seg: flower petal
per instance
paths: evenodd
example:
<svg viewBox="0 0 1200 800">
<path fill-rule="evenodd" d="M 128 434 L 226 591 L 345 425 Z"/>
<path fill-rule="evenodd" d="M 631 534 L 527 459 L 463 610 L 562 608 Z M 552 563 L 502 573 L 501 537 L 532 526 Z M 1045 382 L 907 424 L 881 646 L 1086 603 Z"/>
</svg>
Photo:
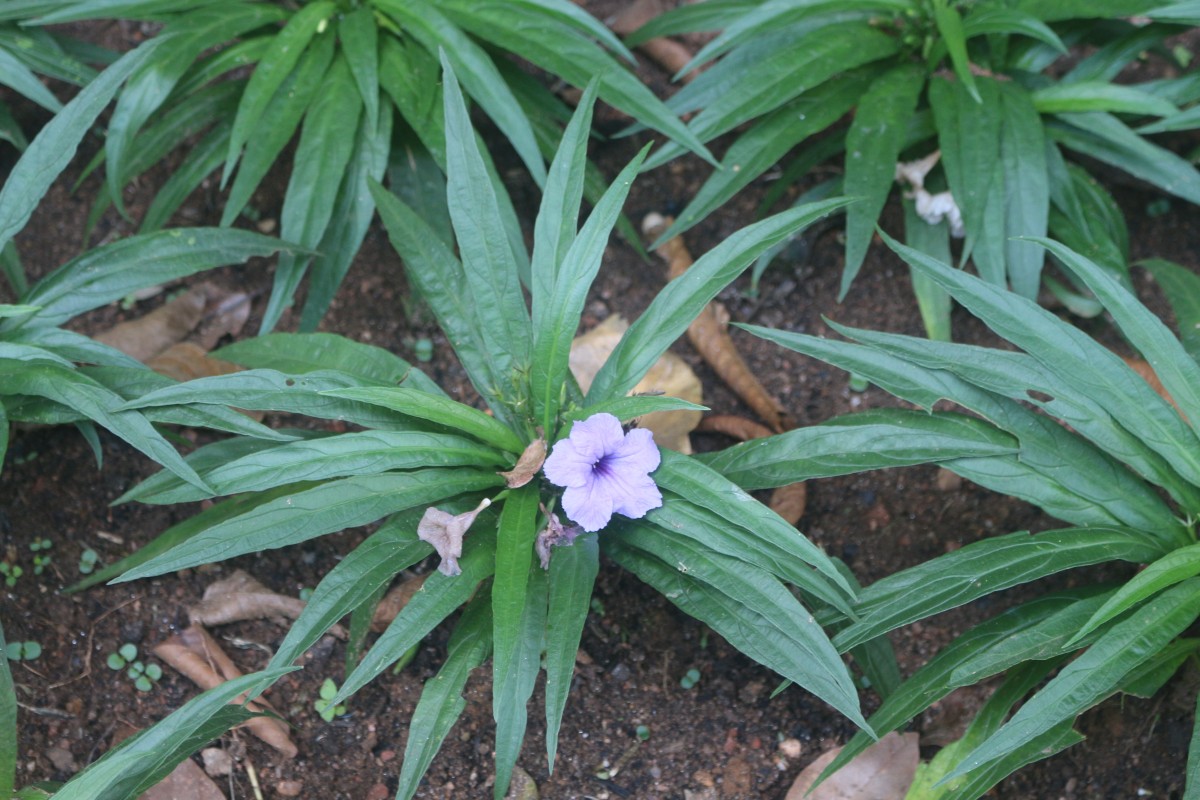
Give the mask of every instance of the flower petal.
<svg viewBox="0 0 1200 800">
<path fill-rule="evenodd" d="M 635 473 L 647 474 L 657 469 L 661 462 L 660 452 L 654 441 L 652 432 L 647 429 L 635 428 L 627 433 L 623 440 L 605 459 L 606 465 L 624 475 Z"/>
<path fill-rule="evenodd" d="M 614 508 L 614 498 L 604 481 L 594 480 L 582 487 L 568 487 L 562 498 L 562 507 L 567 516 L 586 531 L 592 532 L 600 530 L 607 525 L 611 518 Z"/>
</svg>

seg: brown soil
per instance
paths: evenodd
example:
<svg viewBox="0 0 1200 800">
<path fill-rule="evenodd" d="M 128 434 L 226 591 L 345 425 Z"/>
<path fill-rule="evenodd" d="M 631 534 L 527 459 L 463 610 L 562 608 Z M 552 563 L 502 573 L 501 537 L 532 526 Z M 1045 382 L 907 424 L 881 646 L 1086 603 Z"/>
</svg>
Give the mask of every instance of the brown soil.
<svg viewBox="0 0 1200 800">
<path fill-rule="evenodd" d="M 77 431 L 55 428 L 14 431 L 0 490 L 0 560 L 21 563 L 27 572 L 14 588 L 0 587 L 0 617 L 9 640 L 36 640 L 45 647 L 41 659 L 13 664 L 21 704 L 18 783 L 65 779 L 109 749 L 121 728 L 148 726 L 196 693 L 191 685 L 169 670 L 155 690 L 143 694 L 103 663 L 124 641 L 145 651 L 187 623 L 185 606 L 199 598 L 206 584 L 240 567 L 283 594 L 310 587 L 366 534 L 357 530 L 162 578 L 65 595 L 57 589 L 78 579 L 76 564 L 81 549 L 92 546 L 108 564 L 199 510 L 197 505 L 161 508 L 108 504 L 155 468 L 112 437 L 104 436 L 104 467 L 99 470 Z M 540 687 L 532 702 L 528 737 L 519 764 L 533 776 L 544 798 L 781 798 L 803 765 L 853 734 L 853 726 L 800 689 L 769 699 L 778 679 L 627 573 L 608 563 L 601 568 L 552 776 L 546 768 Z M 293 729 L 301 755 L 291 762 L 239 732 L 217 743 L 242 759 L 224 788 L 232 798 L 254 797 L 246 771 L 252 764 L 267 798 L 297 780 L 304 798 L 390 798 L 421 682 L 433 675 L 444 657 L 447 632 L 439 628 L 400 675 L 385 674 L 351 700 L 347 715 L 325 724 L 312 707 L 323 678 L 342 679 L 344 645 L 326 637 L 308 654 L 304 670 L 285 677 L 269 695 Z M 935 468 L 917 468 L 812 482 L 801 531 L 848 562 L 864 584 L 986 536 L 1057 525 L 1032 507 L 971 485 L 940 490 Z M 1009 798 L 1179 798 L 1198 675 L 1189 667 L 1152 700 L 1114 699 L 1085 715 L 1079 726 L 1089 741 L 1002 783 L 993 796 Z M 822 314 L 851 325 L 917 334 L 922 330 L 904 266 L 880 246 L 873 249 L 846 304 L 835 302 L 841 266 L 840 222 L 815 230 L 766 274 L 758 298 L 746 297 L 747 278 L 721 295 L 735 320 L 821 334 Z M 429 335 L 436 347 L 428 371 L 449 390 L 468 398 L 471 392 L 442 335 L 409 303 L 401 265 L 376 226 L 322 328 L 414 358 L 413 339 Z M 856 395 L 842 372 L 736 332 L 734 337 L 753 370 L 802 425 L 894 400 L 875 388 Z M 468 707 L 435 760 L 418 798 L 490 798 L 493 740 L 489 669 L 478 669 L 467 688 Z M 19 241 L 31 277 L 42 276 L 80 251 L 81 223 L 99 183 L 94 177 L 71 195 L 77 165 L 51 191 Z M 1115 569 L 1082 573 L 1001 594 L 892 634 L 904 674 L 909 674 L 965 629 L 1049 587 L 1127 574 Z M 1176 200 L 1165 215 L 1149 218 L 1144 209 L 1160 195 L 1139 186 L 1115 187 L 1130 222 L 1135 257 L 1159 256 L 1197 268 L 1200 236 L 1193 207 Z M 625 243 L 614 239 L 587 310 L 585 328 L 614 312 L 635 318 L 664 282 L 662 264 L 645 262 Z M 631 217 L 682 207 L 709 171 L 694 159 L 683 159 L 636 183 L 626 210 Z M 245 671 L 262 667 L 285 630 L 264 621 L 226 626 L 216 632 Z M 688 237 L 698 255 L 749 222 L 766 184 L 760 181 Z M 674 350 L 697 370 L 714 413 L 750 414 L 682 342 Z M 270 266 L 261 263 L 204 276 L 252 292 L 269 286 Z M 616 173 L 642 140 L 598 143 L 592 155 L 608 174 Z M 215 187 L 199 191 L 177 220 L 181 224 L 215 223 Z M 510 157 L 505 173 L 528 222 L 536 191 Z M 110 306 L 79 322 L 81 330 L 95 331 L 156 305 L 153 299 L 128 312 Z M 51 568 L 33 576 L 29 542 L 43 536 L 53 540 Z M 957 311 L 954 331 L 961 342 L 991 343 L 981 326 Z M 959 706 L 947 702 L 943 713 L 919 719 L 916 729 L 931 736 L 953 722 Z M 255 202 L 267 217 L 277 213 L 286 175 L 278 175 Z M 109 215 L 96 236 L 130 232 L 129 224 Z M 1083 326 L 1117 348 L 1122 345 L 1102 321 Z M 1164 307 L 1153 286 L 1139 277 L 1139 291 L 1158 310 Z M 695 437 L 700 449 L 724 447 L 728 441 L 712 434 Z M 800 755 L 788 759 L 777 746 L 786 738 L 800 741 Z M 681 688 L 680 678 L 693 667 L 703 676 L 693 689 Z M 885 228 L 899 230 L 895 205 L 885 213 Z M 98 145 L 90 140 L 75 165 L 85 163 Z M 621 769 L 605 781 L 595 775 L 619 762 Z M 637 726 L 648 726 L 650 738 L 638 745 Z M 964 701 L 970 711 L 982 700 L 978 691 Z"/>
</svg>

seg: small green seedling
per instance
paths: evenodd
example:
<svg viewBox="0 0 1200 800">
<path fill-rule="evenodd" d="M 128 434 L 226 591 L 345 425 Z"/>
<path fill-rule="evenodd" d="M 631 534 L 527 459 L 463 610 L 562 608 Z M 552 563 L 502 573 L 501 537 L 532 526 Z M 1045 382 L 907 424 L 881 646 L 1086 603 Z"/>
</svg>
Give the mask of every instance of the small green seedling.
<svg viewBox="0 0 1200 800">
<path fill-rule="evenodd" d="M 335 716 L 343 716 L 346 712 L 346 705 L 332 706 L 329 701 L 337 695 L 338 687 L 332 679 L 326 678 L 319 691 L 320 698 L 314 702 L 314 707 L 321 717 L 327 722 L 331 722 Z"/>
<path fill-rule="evenodd" d="M 14 642 L 7 643 L 6 651 L 6 655 L 9 660 L 16 661 L 24 660 L 29 661 L 37 659 L 42 654 L 42 648 L 40 644 L 34 641 Z"/>
<path fill-rule="evenodd" d="M 310 587 L 304 587 L 299 591 L 298 595 L 299 599 L 306 602 L 310 599 L 312 595 L 314 590 Z"/>
<path fill-rule="evenodd" d="M 39 537 L 30 543 L 29 548 L 35 554 L 33 558 L 33 571 L 35 575 L 41 575 L 52 560 L 50 555 L 46 552 L 53 546 L 51 541 L 47 538 L 43 537 Z"/>
<path fill-rule="evenodd" d="M 14 587 L 19 579 L 23 574 L 23 569 L 19 566 L 10 564 L 6 562 L 0 562 L 0 573 L 4 578 L 4 584 L 8 587 Z"/>
<path fill-rule="evenodd" d="M 117 671 L 124 669 L 139 691 L 149 692 L 161 678 L 163 673 L 161 667 L 154 663 L 146 664 L 137 659 L 137 647 L 131 643 L 126 643 L 116 652 L 109 655 L 106 662 L 110 669 Z"/>
<path fill-rule="evenodd" d="M 636 737 L 641 741 L 645 741 L 649 740 L 651 733 L 649 727 L 645 725 L 638 725 L 635 730 Z"/>
<path fill-rule="evenodd" d="M 432 358 L 433 354 L 433 345 L 432 340 L 426 337 L 423 337 L 416 340 L 413 347 L 415 356 L 420 362 L 425 363 L 429 362 Z"/>
<path fill-rule="evenodd" d="M 96 551 L 90 547 L 84 549 L 81 554 L 79 560 L 78 569 L 81 574 L 87 575 L 92 573 L 95 569 L 99 561 L 99 557 Z"/>
<path fill-rule="evenodd" d="M 680 681 L 681 688 L 689 689 L 693 688 L 699 681 L 701 677 L 701 673 L 698 669 L 692 668 L 687 671 L 685 675 Z"/>
</svg>

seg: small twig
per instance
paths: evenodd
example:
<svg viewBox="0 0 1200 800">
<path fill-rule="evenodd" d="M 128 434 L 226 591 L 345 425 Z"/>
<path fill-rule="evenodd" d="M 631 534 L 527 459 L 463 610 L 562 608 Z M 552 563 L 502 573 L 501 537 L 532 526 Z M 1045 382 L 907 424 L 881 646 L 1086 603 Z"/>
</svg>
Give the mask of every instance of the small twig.
<svg viewBox="0 0 1200 800">
<path fill-rule="evenodd" d="M 63 710 L 55 708 L 38 706 L 33 706 L 17 701 L 18 706 L 34 714 L 62 719 L 74 719 L 75 715 Z"/>
</svg>

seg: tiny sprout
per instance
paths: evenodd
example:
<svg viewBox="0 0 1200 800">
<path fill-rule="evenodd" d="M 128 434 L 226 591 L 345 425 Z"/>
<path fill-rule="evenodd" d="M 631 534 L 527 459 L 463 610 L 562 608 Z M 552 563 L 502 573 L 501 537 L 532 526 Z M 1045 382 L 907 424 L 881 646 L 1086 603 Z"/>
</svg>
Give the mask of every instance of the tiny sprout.
<svg viewBox="0 0 1200 800">
<path fill-rule="evenodd" d="M 23 660 L 28 661 L 37 659 L 42 654 L 42 648 L 40 644 L 34 641 L 27 641 L 23 642 L 9 642 L 6 649 L 6 655 L 9 660 L 15 661 L 19 661 Z"/>
<path fill-rule="evenodd" d="M 34 539 L 29 545 L 29 549 L 34 552 L 49 550 L 52 546 L 52 542 L 46 537 L 39 537 Z"/>
<path fill-rule="evenodd" d="M 119 648 L 117 652 L 110 653 L 106 662 L 110 669 L 117 671 L 122 669 L 135 660 L 137 656 L 137 647 L 132 643 L 126 643 Z"/>
<path fill-rule="evenodd" d="M 694 668 L 690 668 L 680 682 L 681 687 L 685 689 L 691 689 L 698 683 L 701 677 L 700 671 Z"/>
<path fill-rule="evenodd" d="M 636 737 L 641 741 L 645 741 L 649 740 L 651 734 L 648 726 L 644 725 L 638 725 L 635 730 Z"/>
<path fill-rule="evenodd" d="M 133 681 L 136 688 L 143 692 L 149 692 L 157 681 L 161 679 L 163 673 L 161 667 L 155 663 L 145 664 L 137 658 L 137 647 L 132 643 L 124 643 L 116 653 L 110 653 L 106 661 L 107 666 L 114 671 L 125 670 L 128 678 Z"/>
<path fill-rule="evenodd" d="M 15 565 L 11 565 L 6 562 L 0 562 L 0 575 L 4 575 L 4 582 L 7 587 L 14 587 L 19 579 L 23 574 L 23 569 L 19 566 Z"/>
<path fill-rule="evenodd" d="M 851 374 L 849 381 L 849 389 L 853 392 L 860 393 L 866 391 L 869 386 L 869 382 L 865 377 L 855 374 Z"/>
<path fill-rule="evenodd" d="M 326 722 L 331 722 L 335 716 L 343 716 L 346 712 L 346 705 L 332 706 L 330 702 L 337 694 L 338 688 L 335 682 L 331 679 L 327 678 L 322 684 L 319 691 L 320 698 L 314 702 L 314 708 Z"/>
<path fill-rule="evenodd" d="M 78 569 L 80 573 L 86 575 L 92 573 L 95 569 L 99 561 L 99 557 L 96 551 L 90 547 L 84 549 L 81 554 L 79 560 Z"/>
<path fill-rule="evenodd" d="M 425 363 L 431 361 L 433 354 L 433 345 L 432 340 L 426 337 L 415 340 L 413 347 L 415 356 L 420 362 Z"/>
<path fill-rule="evenodd" d="M 306 602 L 312 597 L 314 590 L 310 587 L 304 587 L 299 591 L 298 595 L 299 599 Z"/>
</svg>

